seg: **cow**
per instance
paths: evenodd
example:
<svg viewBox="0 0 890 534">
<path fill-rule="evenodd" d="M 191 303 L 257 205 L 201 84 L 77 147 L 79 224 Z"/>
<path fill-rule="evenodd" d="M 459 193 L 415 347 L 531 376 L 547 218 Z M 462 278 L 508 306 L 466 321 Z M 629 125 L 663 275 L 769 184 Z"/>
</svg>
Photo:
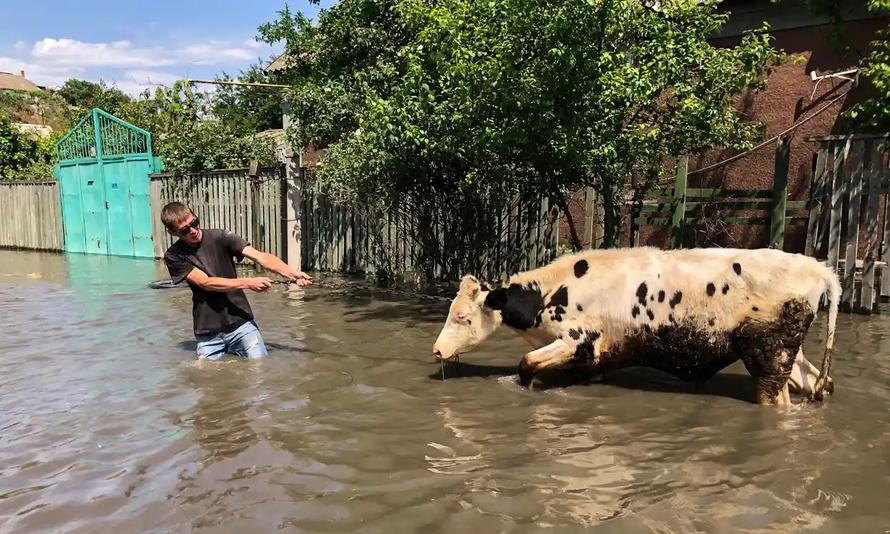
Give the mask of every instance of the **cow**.
<svg viewBox="0 0 890 534">
<path fill-rule="evenodd" d="M 789 389 L 807 392 L 810 400 L 823 401 L 823 393 L 834 389 L 828 376 L 834 341 L 840 285 L 836 272 L 813 258 L 773 249 L 741 249 L 719 248 L 664 250 L 647 246 L 625 249 L 589 250 L 563 256 L 543 267 L 515 274 L 505 281 L 489 285 L 468 274 L 463 276 L 443 327 L 432 349 L 438 361 L 447 361 L 475 349 L 503 323 L 524 338 L 534 348 L 521 359 L 518 369 L 521 386 L 531 389 L 535 374 L 542 369 L 569 366 L 595 374 L 635 366 L 656 368 L 699 387 L 724 368 L 741 359 L 756 384 L 757 404 L 790 405 Z M 804 358 L 801 346 L 825 294 L 829 297 L 826 341 L 821 369 L 817 369 Z"/>
</svg>

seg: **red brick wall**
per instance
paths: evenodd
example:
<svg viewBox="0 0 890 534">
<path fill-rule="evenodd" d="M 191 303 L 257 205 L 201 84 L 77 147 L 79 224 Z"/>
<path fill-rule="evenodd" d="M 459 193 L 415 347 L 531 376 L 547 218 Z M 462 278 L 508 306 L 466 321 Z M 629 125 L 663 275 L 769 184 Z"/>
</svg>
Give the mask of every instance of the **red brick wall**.
<svg viewBox="0 0 890 534">
<path fill-rule="evenodd" d="M 766 121 L 768 139 L 788 128 L 798 120 L 809 116 L 849 88 L 849 81 L 826 79 L 820 82 L 813 96 L 814 84 L 809 73 L 815 69 L 817 75 L 853 68 L 867 53 L 876 31 L 887 27 L 887 19 L 868 19 L 846 23 L 844 33 L 851 46 L 851 52 L 844 57 L 834 49 L 828 39 L 829 26 L 813 26 L 772 32 L 775 47 L 805 58 L 803 62 L 784 66 L 774 70 L 768 81 L 767 89 L 753 97 L 746 95 L 740 99 L 738 109 L 753 121 Z M 807 200 L 817 144 L 803 140 L 810 136 L 838 133 L 838 114 L 868 95 L 868 81 L 861 77 L 859 86 L 842 99 L 792 133 L 788 191 L 790 200 Z M 756 152 L 720 168 L 689 176 L 689 187 L 712 187 L 770 189 L 774 181 L 775 143 L 771 143 Z M 767 245 L 770 230 L 765 226 L 735 226 L 725 235 L 709 236 L 709 244 L 743 248 L 763 247 Z M 667 227 L 642 227 L 640 244 L 666 247 L 670 236 Z M 784 250 L 803 253 L 805 241 L 805 227 L 787 227 Z M 690 161 L 690 172 L 735 155 L 736 151 L 716 151 Z M 576 225 L 582 232 L 584 217 L 583 191 L 574 198 L 571 208 Z M 737 37 L 712 40 L 715 46 L 735 46 L 741 39 Z M 621 229 L 623 246 L 629 245 L 629 220 L 625 217 Z M 560 243 L 569 243 L 568 224 L 564 219 L 561 225 Z"/>
</svg>

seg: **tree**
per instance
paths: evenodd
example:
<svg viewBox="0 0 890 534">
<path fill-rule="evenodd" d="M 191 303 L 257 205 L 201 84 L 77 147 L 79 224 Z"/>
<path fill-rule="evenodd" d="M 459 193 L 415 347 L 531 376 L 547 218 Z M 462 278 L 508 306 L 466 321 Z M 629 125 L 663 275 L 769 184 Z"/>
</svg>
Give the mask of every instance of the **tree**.
<svg viewBox="0 0 890 534">
<path fill-rule="evenodd" d="M 11 118 L 0 109 L 0 179 L 5 180 L 21 179 L 21 171 L 29 167 L 37 160 L 39 155 L 37 142 L 17 129 Z"/>
<path fill-rule="evenodd" d="M 735 48 L 717 48 L 706 42 L 728 17 L 716 11 L 716 0 L 663 2 L 656 8 L 637 0 L 590 0 L 582 2 L 554 2 L 547 0 L 342 0 L 328 11 L 322 10 L 317 25 L 285 7 L 277 21 L 259 27 L 265 42 L 283 41 L 292 65 L 294 89 L 287 94 L 295 121 L 289 136 L 294 146 L 314 145 L 328 150 L 318 173 L 319 186 L 346 198 L 379 199 L 391 202 L 415 195 L 455 194 L 504 195 L 520 192 L 550 196 L 567 212 L 569 194 L 589 185 L 603 193 L 607 206 L 614 207 L 632 176 L 639 177 L 638 190 L 644 190 L 663 170 L 666 160 L 719 147 L 749 148 L 763 132 L 762 125 L 744 122 L 733 106 L 742 92 L 762 90 L 771 68 L 786 58 L 771 45 L 766 29 L 748 32 Z M 613 208 L 606 212 L 606 246 L 614 245 L 618 227 Z M 575 249 L 581 246 L 577 231 L 572 231 Z"/>
<path fill-rule="evenodd" d="M 258 86 L 245 86 L 219 85 L 212 106 L 213 114 L 220 120 L 230 126 L 236 131 L 245 134 L 253 134 L 270 129 L 282 128 L 281 92 L 279 88 L 273 88 Z M 267 74 L 259 63 L 251 65 L 246 71 L 241 71 L 237 81 L 245 82 L 274 84 L 280 83 L 279 76 Z M 227 73 L 223 72 L 222 76 L 215 78 L 219 81 L 233 81 Z"/>
<path fill-rule="evenodd" d="M 56 93 L 72 105 L 85 110 L 90 110 L 94 108 L 98 108 L 113 115 L 118 115 L 131 100 L 129 96 L 114 87 L 110 88 L 101 80 L 97 83 L 76 79 L 68 79 Z"/>
<path fill-rule="evenodd" d="M 238 125 L 212 115 L 215 103 L 214 96 L 209 93 L 192 90 L 186 91 L 182 82 L 178 81 L 170 88 L 157 87 L 153 96 L 150 91 L 145 90 L 141 97 L 122 110 L 120 118 L 152 133 L 155 152 L 163 158 L 167 169 L 175 173 L 197 172 L 213 169 L 247 167 L 254 158 L 263 166 L 275 165 L 276 159 L 274 149 L 270 142 L 257 139 L 252 132 L 239 129 Z"/>
</svg>

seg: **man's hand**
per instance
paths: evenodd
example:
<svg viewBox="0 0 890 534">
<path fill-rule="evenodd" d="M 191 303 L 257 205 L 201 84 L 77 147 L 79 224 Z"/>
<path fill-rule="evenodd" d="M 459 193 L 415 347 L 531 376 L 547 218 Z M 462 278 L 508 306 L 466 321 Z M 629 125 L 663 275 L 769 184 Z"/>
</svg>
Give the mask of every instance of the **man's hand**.
<svg viewBox="0 0 890 534">
<path fill-rule="evenodd" d="M 271 280 L 266 277 L 255 277 L 253 278 L 246 278 L 242 279 L 247 289 L 249 289 L 255 292 L 261 292 L 265 291 L 271 287 Z"/>
<path fill-rule="evenodd" d="M 292 269 L 292 271 L 290 272 L 281 273 L 289 279 L 295 282 L 298 286 L 302 287 L 313 283 L 312 277 L 305 273 L 296 269 Z"/>
<path fill-rule="evenodd" d="M 295 268 L 290 266 L 278 258 L 270 254 L 261 252 L 250 246 L 246 246 L 241 253 L 247 258 L 257 263 L 266 269 L 270 270 L 296 283 L 301 287 L 312 284 L 313 280 L 310 276 Z"/>
</svg>

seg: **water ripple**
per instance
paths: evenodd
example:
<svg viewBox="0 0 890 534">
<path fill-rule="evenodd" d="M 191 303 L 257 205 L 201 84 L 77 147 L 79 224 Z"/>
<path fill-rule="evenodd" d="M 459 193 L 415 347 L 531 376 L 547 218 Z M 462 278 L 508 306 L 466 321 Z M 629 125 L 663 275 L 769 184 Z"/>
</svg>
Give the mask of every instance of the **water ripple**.
<svg viewBox="0 0 890 534">
<path fill-rule="evenodd" d="M 279 290 L 250 297 L 271 353 L 262 362 L 195 362 L 188 290 L 149 290 L 147 282 L 167 275 L 159 263 L 132 260 L 0 251 L 4 272 L 0 279 L 0 392 L 0 533 L 250 531 L 382 533 L 395 532 L 597 532 L 601 533 L 746 532 L 884 532 L 889 519 L 884 496 L 888 481 L 890 373 L 890 319 L 841 315 L 833 368 L 837 393 L 822 405 L 801 405 L 784 412 L 751 404 L 753 389 L 741 363 L 720 374 L 698 395 L 664 375 L 634 369 L 604 381 L 529 392 L 519 387 L 514 369 L 527 346 L 503 331 L 465 359 L 466 365 L 443 382 L 428 353 L 445 311 L 434 306 L 335 297 L 319 288 Z M 820 355 L 824 317 L 819 317 L 805 351 Z"/>
</svg>

